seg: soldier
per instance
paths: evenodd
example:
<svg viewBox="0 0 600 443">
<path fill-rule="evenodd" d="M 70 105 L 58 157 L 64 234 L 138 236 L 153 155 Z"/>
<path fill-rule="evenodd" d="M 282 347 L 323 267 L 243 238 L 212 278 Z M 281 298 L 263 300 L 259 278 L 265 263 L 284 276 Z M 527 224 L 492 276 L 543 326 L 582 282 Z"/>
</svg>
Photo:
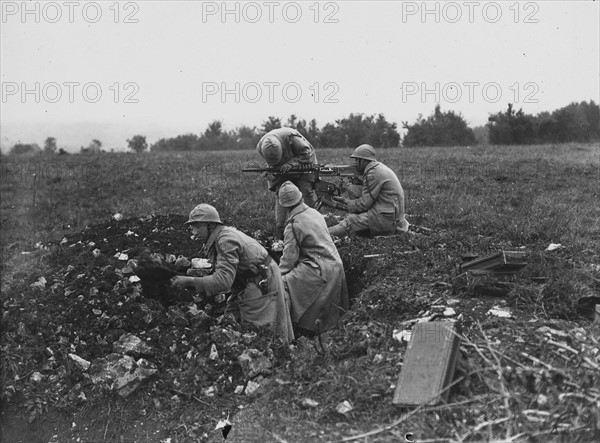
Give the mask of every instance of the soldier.
<svg viewBox="0 0 600 443">
<path fill-rule="evenodd" d="M 257 145 L 257 150 L 271 168 L 279 168 L 281 173 L 276 175 L 269 183 L 269 190 L 277 193 L 282 183 L 289 180 L 298 187 L 302 194 L 305 202 L 308 206 L 313 207 L 317 204 L 317 196 L 315 191 L 316 173 L 312 172 L 300 174 L 287 174 L 292 167 L 304 165 L 317 165 L 317 160 L 314 149 L 310 143 L 296 130 L 292 128 L 283 127 L 271 131 L 262 137 Z M 275 203 L 275 237 L 279 239 L 283 238 L 286 209 L 281 207 L 276 196 Z"/>
<path fill-rule="evenodd" d="M 213 297 L 220 293 L 231 291 L 232 295 L 227 299 L 226 313 L 231 313 L 237 318 L 260 326 L 270 324 L 274 334 L 285 342 L 291 342 L 294 338 L 290 317 L 289 308 L 278 265 L 274 261 L 257 241 L 234 228 L 223 225 L 216 209 L 209 204 L 200 204 L 190 212 L 189 219 L 185 224 L 190 227 L 194 237 L 205 245 L 209 261 L 213 264 L 214 272 L 210 275 L 203 277 L 177 276 L 172 278 L 172 285 L 180 289 L 189 287 L 194 289 L 202 296 Z"/>
<path fill-rule="evenodd" d="M 316 210 L 303 203 L 301 191 L 288 180 L 281 185 L 278 196 L 280 205 L 288 210 L 284 234 L 284 250 L 279 264 L 285 288 L 289 295 L 292 324 L 300 330 L 313 331 L 327 331 L 335 326 L 341 314 L 348 309 L 349 303 L 344 268 L 338 252 L 329 233 L 323 216 Z"/>
<path fill-rule="evenodd" d="M 359 173 L 363 174 L 362 180 L 363 184 L 358 193 L 355 187 L 348 188 L 348 193 L 351 198 L 333 197 L 336 201 L 347 207 L 350 214 L 340 223 L 329 228 L 329 233 L 333 236 L 353 235 L 359 232 L 367 232 L 372 235 L 392 235 L 396 233 L 408 231 L 408 223 L 405 218 L 404 192 L 397 176 L 390 168 L 376 160 L 375 151 L 373 147 L 367 144 L 363 144 L 356 148 L 351 157 L 355 162 L 355 166 Z"/>
</svg>

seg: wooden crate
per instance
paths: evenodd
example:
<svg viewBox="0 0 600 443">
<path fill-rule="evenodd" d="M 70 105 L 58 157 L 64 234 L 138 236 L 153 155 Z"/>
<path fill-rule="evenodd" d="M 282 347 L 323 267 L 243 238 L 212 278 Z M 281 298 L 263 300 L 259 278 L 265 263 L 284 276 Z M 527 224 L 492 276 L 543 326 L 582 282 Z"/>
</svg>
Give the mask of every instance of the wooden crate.
<svg viewBox="0 0 600 443">
<path fill-rule="evenodd" d="M 460 338 L 457 334 L 458 326 L 456 322 L 445 322 L 425 322 L 416 324 L 413 330 L 396 387 L 393 400 L 393 404 L 411 406 L 424 404 L 435 405 L 446 401 L 448 396 L 448 390 L 444 391 L 453 380 L 460 344 Z"/>
</svg>

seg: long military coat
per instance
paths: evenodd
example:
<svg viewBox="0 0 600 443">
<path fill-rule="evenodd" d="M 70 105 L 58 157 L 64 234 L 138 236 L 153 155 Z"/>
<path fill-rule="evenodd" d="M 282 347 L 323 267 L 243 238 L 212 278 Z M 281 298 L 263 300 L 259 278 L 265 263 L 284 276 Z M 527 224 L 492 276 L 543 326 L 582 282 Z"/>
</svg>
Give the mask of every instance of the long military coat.
<svg viewBox="0 0 600 443">
<path fill-rule="evenodd" d="M 196 289 L 200 295 L 213 296 L 223 292 L 232 291 L 233 295 L 228 299 L 228 308 L 232 305 L 239 309 L 239 315 L 244 320 L 259 325 L 270 324 L 275 334 L 286 342 L 290 342 L 294 339 L 289 310 L 279 267 L 270 257 L 265 249 L 254 239 L 232 227 L 222 226 L 217 226 L 210 235 L 205 246 L 209 260 L 214 266 L 213 274 L 203 277 L 196 277 L 194 281 Z M 259 283 L 267 279 L 266 290 L 261 290 Z"/>
<path fill-rule="evenodd" d="M 289 213 L 284 233 L 284 249 L 280 264 L 280 268 L 286 289 L 289 293 L 292 323 L 307 330 L 316 331 L 318 319 L 320 331 L 325 331 L 335 326 L 341 314 L 348 309 L 349 303 L 344 270 L 342 261 L 329 233 L 323 216 L 317 211 L 302 203 Z"/>
</svg>

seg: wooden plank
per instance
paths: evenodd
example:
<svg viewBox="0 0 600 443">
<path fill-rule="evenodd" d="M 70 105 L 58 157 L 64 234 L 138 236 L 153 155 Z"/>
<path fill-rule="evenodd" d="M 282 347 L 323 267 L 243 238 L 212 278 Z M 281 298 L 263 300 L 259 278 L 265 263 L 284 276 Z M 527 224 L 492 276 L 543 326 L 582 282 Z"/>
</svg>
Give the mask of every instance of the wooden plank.
<svg viewBox="0 0 600 443">
<path fill-rule="evenodd" d="M 452 382 L 460 345 L 460 338 L 457 334 L 457 322 L 424 322 L 415 324 L 405 356 L 403 366 L 399 376 L 394 395 L 393 404 L 411 406 L 424 404 L 435 405 L 447 400 L 448 392 L 441 392 Z"/>
</svg>

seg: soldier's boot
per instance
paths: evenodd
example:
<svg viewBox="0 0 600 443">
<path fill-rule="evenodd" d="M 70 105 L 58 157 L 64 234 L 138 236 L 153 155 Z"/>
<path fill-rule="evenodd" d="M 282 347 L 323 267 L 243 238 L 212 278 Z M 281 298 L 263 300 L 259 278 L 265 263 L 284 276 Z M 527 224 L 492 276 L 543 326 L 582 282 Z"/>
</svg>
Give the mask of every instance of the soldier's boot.
<svg viewBox="0 0 600 443">
<path fill-rule="evenodd" d="M 399 234 L 408 232 L 410 224 L 408 222 L 405 218 L 403 218 L 399 221 L 401 222 L 396 226 L 396 234 Z"/>
</svg>

